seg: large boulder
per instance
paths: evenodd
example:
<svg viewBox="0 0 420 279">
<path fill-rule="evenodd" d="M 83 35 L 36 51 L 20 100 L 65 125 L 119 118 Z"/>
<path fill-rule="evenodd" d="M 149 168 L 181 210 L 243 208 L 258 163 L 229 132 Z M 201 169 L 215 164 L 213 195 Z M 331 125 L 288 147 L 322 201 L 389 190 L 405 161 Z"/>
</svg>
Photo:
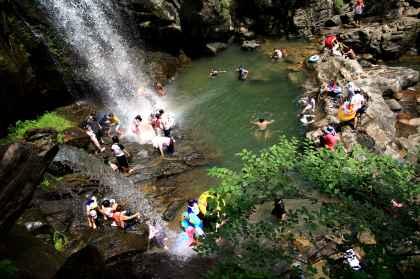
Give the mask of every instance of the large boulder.
<svg viewBox="0 0 420 279">
<path fill-rule="evenodd" d="M 412 17 L 402 17 L 382 25 L 374 24 L 361 27 L 341 30 L 339 34 L 344 43 L 350 46 L 359 53 L 373 53 L 377 58 L 394 59 L 399 57 L 407 51 L 416 47 L 417 31 L 417 26 L 420 21 L 420 19 Z"/>
<path fill-rule="evenodd" d="M 44 173 L 58 151 L 58 147 L 53 143 L 49 145 L 39 147 L 32 143 L 16 143 L 9 145 L 0 147 L 0 186 L 0 204 L 3 213 L 0 219 L 0 232 L 5 232 L 9 230 L 26 208 L 31 199 L 36 188 L 40 182 Z"/>
</svg>

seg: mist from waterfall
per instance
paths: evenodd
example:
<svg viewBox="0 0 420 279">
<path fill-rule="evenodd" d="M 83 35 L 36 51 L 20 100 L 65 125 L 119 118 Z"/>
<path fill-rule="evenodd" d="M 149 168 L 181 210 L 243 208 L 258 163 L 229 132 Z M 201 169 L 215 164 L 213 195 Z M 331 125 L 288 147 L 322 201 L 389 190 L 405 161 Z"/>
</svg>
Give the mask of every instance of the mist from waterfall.
<svg viewBox="0 0 420 279">
<path fill-rule="evenodd" d="M 146 119 L 152 111 L 165 106 L 150 87 L 150 81 L 147 75 L 142 71 L 143 66 L 135 54 L 135 50 L 129 48 L 127 43 L 118 33 L 114 22 L 118 22 L 119 16 L 115 13 L 110 1 L 96 0 L 38 0 L 45 8 L 58 31 L 62 35 L 64 40 L 71 45 L 86 65 L 84 74 L 86 79 L 90 81 L 100 93 L 101 99 L 109 112 L 113 111 L 127 128 L 134 117 L 139 114 Z"/>
<path fill-rule="evenodd" d="M 86 80 L 90 81 L 100 93 L 101 98 L 108 111 L 116 114 L 124 126 L 128 127 L 136 115 L 140 114 L 145 119 L 158 108 L 165 108 L 166 106 L 150 87 L 150 81 L 147 75 L 142 71 L 143 66 L 136 55 L 131 55 L 131 51 L 135 53 L 135 50 L 130 49 L 127 42 L 120 36 L 114 23 L 118 21 L 118 16 L 114 13 L 111 1 L 95 0 L 38 0 L 47 11 L 54 25 L 65 41 L 71 45 L 80 57 L 86 66 L 84 74 Z M 142 213 L 166 227 L 159 214 L 155 213 L 152 207 L 143 194 L 128 179 L 121 185 L 120 181 L 113 181 L 113 175 L 102 175 L 110 171 L 104 170 L 101 174 L 101 179 L 106 179 L 108 184 L 112 185 L 115 198 L 128 202 L 132 208 L 140 209 Z M 190 255 L 194 252 L 190 247 L 174 250 L 171 246 L 170 251 L 172 255 L 183 256 Z M 179 236 L 177 232 L 167 231 L 170 246 L 177 244 Z M 86 169 L 94 175 L 97 170 L 92 170 L 86 165 Z M 150 139 L 143 139 L 144 142 Z M 129 134 L 130 129 L 126 129 Z"/>
</svg>

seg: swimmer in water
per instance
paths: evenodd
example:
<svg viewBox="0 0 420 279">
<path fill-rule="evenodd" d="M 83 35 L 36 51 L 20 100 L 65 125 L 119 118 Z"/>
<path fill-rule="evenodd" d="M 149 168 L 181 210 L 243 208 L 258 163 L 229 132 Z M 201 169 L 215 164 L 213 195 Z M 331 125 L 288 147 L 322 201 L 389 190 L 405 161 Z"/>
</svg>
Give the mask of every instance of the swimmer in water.
<svg viewBox="0 0 420 279">
<path fill-rule="evenodd" d="M 210 68 L 209 74 L 209 78 L 214 78 L 220 74 L 221 73 L 226 73 L 226 71 L 222 70 L 216 70 L 212 68 L 211 70 Z"/>
<path fill-rule="evenodd" d="M 261 117 L 258 121 L 252 122 L 250 123 L 255 125 L 258 126 L 259 130 L 261 131 L 265 131 L 269 125 L 273 123 L 274 121 L 275 120 L 268 121 L 270 120 L 266 120 L 262 118 Z"/>
</svg>

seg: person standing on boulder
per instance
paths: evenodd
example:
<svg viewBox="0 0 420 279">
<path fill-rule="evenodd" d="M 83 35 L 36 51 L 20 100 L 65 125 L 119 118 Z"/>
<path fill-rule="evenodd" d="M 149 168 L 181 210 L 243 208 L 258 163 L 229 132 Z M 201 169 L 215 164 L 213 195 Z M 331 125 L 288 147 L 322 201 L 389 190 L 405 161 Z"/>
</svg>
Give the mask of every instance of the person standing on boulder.
<svg viewBox="0 0 420 279">
<path fill-rule="evenodd" d="M 355 2 L 355 6 L 354 10 L 355 14 L 354 17 L 354 21 L 356 25 L 360 25 L 360 21 L 363 13 L 364 7 L 365 7 L 364 0 L 356 0 Z"/>
</svg>

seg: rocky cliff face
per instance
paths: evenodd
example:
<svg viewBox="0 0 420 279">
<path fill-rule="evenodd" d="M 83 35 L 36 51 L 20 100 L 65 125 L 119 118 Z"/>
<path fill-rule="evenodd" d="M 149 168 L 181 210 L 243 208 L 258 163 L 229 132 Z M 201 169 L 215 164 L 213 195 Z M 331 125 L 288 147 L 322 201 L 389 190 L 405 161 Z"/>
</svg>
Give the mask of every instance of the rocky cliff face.
<svg viewBox="0 0 420 279">
<path fill-rule="evenodd" d="M 63 68 L 52 54 L 57 48 L 48 44 L 38 32 L 47 26 L 44 17 L 34 12 L 34 4 L 29 1 L 1 1 L 0 3 L 0 84 L 0 97 L 2 101 L 2 108 L 0 114 L 0 136 L 3 136 L 8 125 L 18 119 L 32 117 L 36 111 L 48 110 L 70 101 L 71 99 L 64 77 L 66 74 Z"/>
</svg>

